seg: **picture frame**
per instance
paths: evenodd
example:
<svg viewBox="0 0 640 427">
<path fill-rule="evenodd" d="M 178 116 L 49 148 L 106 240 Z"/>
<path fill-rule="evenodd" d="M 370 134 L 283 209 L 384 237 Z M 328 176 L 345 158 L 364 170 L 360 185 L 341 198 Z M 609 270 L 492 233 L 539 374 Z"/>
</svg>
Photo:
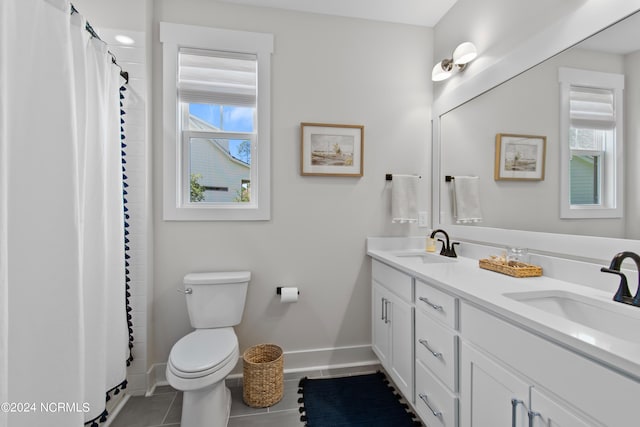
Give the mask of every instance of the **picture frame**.
<svg viewBox="0 0 640 427">
<path fill-rule="evenodd" d="M 526 135 L 503 133 L 496 134 L 495 151 L 495 165 L 494 180 L 537 181 L 544 180 L 545 172 L 546 140 L 546 136 Z"/>
<path fill-rule="evenodd" d="M 352 177 L 363 177 L 364 137 L 364 126 L 357 125 L 311 123 L 301 123 L 301 146 L 300 173 L 304 176 L 329 176 Z"/>
</svg>

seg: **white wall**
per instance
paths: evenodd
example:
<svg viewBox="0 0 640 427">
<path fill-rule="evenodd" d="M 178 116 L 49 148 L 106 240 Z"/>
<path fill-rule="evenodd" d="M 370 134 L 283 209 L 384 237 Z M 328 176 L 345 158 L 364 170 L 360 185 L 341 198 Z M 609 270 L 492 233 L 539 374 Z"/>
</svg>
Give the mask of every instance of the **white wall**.
<svg viewBox="0 0 640 427">
<path fill-rule="evenodd" d="M 166 222 L 161 219 L 161 187 L 155 185 L 155 292 L 154 305 L 155 363 L 165 363 L 172 344 L 190 330 L 184 296 L 176 292 L 186 272 L 245 269 L 252 272 L 244 317 L 237 330 L 242 350 L 260 342 L 275 342 L 289 352 L 329 348 L 370 345 L 370 263 L 365 254 L 365 237 L 372 235 L 415 235 L 416 227 L 390 224 L 389 186 L 385 181 L 385 173 L 418 173 L 428 177 L 430 129 L 432 31 L 426 28 L 232 5 L 202 0 L 154 1 L 154 99 L 161 99 L 161 50 L 157 38 L 158 21 L 273 33 L 276 45 L 272 59 L 272 220 L 265 222 Z M 364 174 L 363 178 L 301 177 L 299 171 L 299 124 L 304 121 L 364 125 Z M 154 182 L 162 183 L 161 110 L 157 102 L 154 107 Z M 278 285 L 297 285 L 301 292 L 299 303 L 283 305 L 275 298 Z M 429 204 L 429 185 L 425 181 L 421 193 L 421 206 Z M 340 363 L 337 359 L 329 357 L 328 363 Z"/>
<path fill-rule="evenodd" d="M 143 31 L 146 29 L 146 19 L 148 4 L 151 0 L 73 0 L 72 2 L 76 8 L 94 27 L 113 28 L 124 30 Z"/>
</svg>

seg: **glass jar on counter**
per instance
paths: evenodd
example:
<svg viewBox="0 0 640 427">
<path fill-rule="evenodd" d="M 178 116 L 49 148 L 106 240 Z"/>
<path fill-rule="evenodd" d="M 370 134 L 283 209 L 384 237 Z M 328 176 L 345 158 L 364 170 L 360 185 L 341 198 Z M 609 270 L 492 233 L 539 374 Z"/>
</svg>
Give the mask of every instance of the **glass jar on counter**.
<svg viewBox="0 0 640 427">
<path fill-rule="evenodd" d="M 508 264 L 513 263 L 529 263 L 529 256 L 527 248 L 511 247 L 506 247 L 506 260 Z"/>
</svg>

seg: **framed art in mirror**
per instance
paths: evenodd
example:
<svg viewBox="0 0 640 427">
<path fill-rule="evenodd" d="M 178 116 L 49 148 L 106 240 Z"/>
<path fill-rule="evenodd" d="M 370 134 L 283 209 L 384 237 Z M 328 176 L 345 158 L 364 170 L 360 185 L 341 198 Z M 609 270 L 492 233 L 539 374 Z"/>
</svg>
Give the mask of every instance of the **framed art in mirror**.
<svg viewBox="0 0 640 427">
<path fill-rule="evenodd" d="M 496 137 L 495 168 L 494 180 L 516 180 L 537 181 L 544 180 L 545 166 L 546 140 L 546 136 L 520 135 L 516 134 L 498 133 Z"/>
<path fill-rule="evenodd" d="M 311 175 L 357 177 L 363 176 L 363 162 L 364 126 L 360 125 L 327 124 L 315 123 L 301 123 L 301 175 Z"/>
</svg>

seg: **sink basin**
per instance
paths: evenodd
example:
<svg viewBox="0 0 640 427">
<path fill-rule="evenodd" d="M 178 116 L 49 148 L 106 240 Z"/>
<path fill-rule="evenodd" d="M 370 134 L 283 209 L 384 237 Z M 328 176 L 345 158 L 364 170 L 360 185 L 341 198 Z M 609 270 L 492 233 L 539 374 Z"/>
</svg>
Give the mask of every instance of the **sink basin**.
<svg viewBox="0 0 640 427">
<path fill-rule="evenodd" d="M 456 258 L 452 258 L 432 253 L 412 251 L 408 251 L 404 252 L 397 252 L 393 254 L 396 256 L 402 258 L 407 258 L 414 259 L 421 262 L 425 264 L 430 264 L 447 263 L 456 262 Z"/>
<path fill-rule="evenodd" d="M 595 299 L 571 292 L 559 291 L 532 291 L 528 292 L 505 293 L 504 296 L 548 313 L 613 336 L 627 340 L 636 342 L 640 341 L 640 307 L 634 307 L 611 301 Z M 578 331 L 577 335 L 581 335 Z"/>
</svg>

